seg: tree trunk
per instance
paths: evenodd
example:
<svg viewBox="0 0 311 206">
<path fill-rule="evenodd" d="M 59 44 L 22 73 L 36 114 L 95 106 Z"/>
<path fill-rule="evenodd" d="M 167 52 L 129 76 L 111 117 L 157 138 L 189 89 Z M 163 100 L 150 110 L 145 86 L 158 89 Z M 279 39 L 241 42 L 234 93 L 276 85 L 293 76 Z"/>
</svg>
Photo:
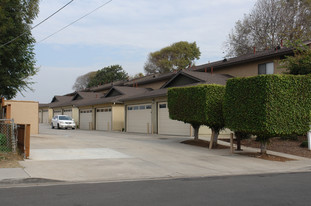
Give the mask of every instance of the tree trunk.
<svg viewBox="0 0 311 206">
<path fill-rule="evenodd" d="M 260 145 L 261 152 L 260 153 L 265 155 L 266 153 L 267 155 L 267 147 L 266 149 L 267 145 L 267 141 L 262 140 L 261 143 L 261 147 Z"/>
<path fill-rule="evenodd" d="M 212 129 L 212 134 L 210 140 L 210 144 L 209 148 L 211 149 L 215 146 L 217 145 L 219 133 L 219 130 L 216 130 L 212 128 L 211 131 Z"/>
<path fill-rule="evenodd" d="M 237 147 L 236 151 L 242 151 L 241 146 L 241 137 L 239 133 L 236 133 Z"/>
<path fill-rule="evenodd" d="M 199 138 L 199 131 L 200 125 L 192 125 L 192 126 L 194 129 L 194 140 L 198 140 Z"/>
</svg>

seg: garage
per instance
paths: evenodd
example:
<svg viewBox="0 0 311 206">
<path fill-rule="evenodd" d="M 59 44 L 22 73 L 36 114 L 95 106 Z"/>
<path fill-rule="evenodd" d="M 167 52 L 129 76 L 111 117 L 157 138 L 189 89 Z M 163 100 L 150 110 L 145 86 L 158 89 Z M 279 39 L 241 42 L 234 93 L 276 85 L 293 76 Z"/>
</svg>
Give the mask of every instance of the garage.
<svg viewBox="0 0 311 206">
<path fill-rule="evenodd" d="M 184 135 L 189 136 L 190 134 L 190 130 L 191 126 L 190 125 L 180 121 L 170 119 L 169 117 L 169 113 L 168 109 L 167 102 L 162 102 L 158 103 L 158 134 L 173 135 Z"/>
<path fill-rule="evenodd" d="M 112 111 L 111 107 L 108 107 L 104 108 L 97 108 L 96 111 L 96 130 L 111 130 L 112 126 L 111 122 L 112 118 Z"/>
<path fill-rule="evenodd" d="M 53 117 L 58 115 L 62 115 L 62 110 L 53 110 Z"/>
<path fill-rule="evenodd" d="M 93 129 L 92 128 L 92 109 L 83 109 L 85 110 L 80 110 L 80 129 L 89 130 Z"/>
<path fill-rule="evenodd" d="M 140 104 L 138 105 L 131 105 L 127 106 L 127 115 L 126 124 L 127 132 L 147 133 L 151 133 L 151 104 Z"/>
<path fill-rule="evenodd" d="M 64 109 L 63 111 L 63 115 L 66 115 L 72 117 L 72 109 Z"/>
<path fill-rule="evenodd" d="M 39 118 L 39 123 L 42 123 L 42 110 L 39 110 L 38 116 Z"/>
<path fill-rule="evenodd" d="M 48 110 L 42 110 L 42 118 L 41 122 L 44 123 L 49 123 L 49 115 Z"/>
</svg>

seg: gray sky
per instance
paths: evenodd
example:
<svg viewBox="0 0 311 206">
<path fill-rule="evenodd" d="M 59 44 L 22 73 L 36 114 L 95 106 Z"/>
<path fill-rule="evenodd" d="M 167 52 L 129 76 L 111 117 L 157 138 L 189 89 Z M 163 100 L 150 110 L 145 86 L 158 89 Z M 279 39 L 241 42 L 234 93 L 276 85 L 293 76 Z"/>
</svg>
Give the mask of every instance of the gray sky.
<svg viewBox="0 0 311 206">
<path fill-rule="evenodd" d="M 80 0 L 75 0 L 71 4 L 47 21 L 33 30 L 33 35 L 38 42 L 35 47 L 37 65 L 40 69 L 37 75 L 32 78 L 34 92 L 30 91 L 24 92 L 24 97 L 20 94 L 14 99 L 37 101 L 41 103 L 49 103 L 54 95 L 62 95 L 72 92 L 72 87 L 77 77 L 91 71 L 96 71 L 104 67 L 119 63 L 130 76 L 143 71 L 143 67 L 149 53 L 155 51 L 179 41 L 197 42 L 201 52 L 201 58 L 195 63 L 198 65 L 222 59 L 225 51 L 224 43 L 229 33 L 234 26 L 236 21 L 242 19 L 244 14 L 249 13 L 255 4 L 256 0 L 160 0 L 155 1 L 147 0 L 115 0 L 73 25 L 44 41 L 39 42 L 46 37 L 98 7 L 109 0 L 94 0 L 90 1 Z M 34 24 L 38 23 L 67 3 L 70 0 L 40 0 L 40 13 Z"/>
</svg>

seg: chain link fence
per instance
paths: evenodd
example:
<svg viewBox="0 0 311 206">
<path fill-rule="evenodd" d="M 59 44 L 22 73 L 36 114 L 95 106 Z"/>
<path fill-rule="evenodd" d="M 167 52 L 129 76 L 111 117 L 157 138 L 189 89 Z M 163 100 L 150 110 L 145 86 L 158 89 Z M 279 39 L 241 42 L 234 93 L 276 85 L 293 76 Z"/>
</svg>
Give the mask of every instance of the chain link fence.
<svg viewBox="0 0 311 206">
<path fill-rule="evenodd" d="M 10 119 L 0 119 L 0 152 L 16 152 L 17 141 L 16 134 L 16 125 L 14 124 L 14 120 Z"/>
</svg>

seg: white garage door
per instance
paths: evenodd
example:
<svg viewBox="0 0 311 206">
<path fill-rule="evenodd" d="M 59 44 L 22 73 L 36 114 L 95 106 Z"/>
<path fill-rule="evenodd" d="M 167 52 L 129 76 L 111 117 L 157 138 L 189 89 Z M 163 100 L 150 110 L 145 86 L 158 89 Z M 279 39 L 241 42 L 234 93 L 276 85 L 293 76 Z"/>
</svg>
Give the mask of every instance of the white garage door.
<svg viewBox="0 0 311 206">
<path fill-rule="evenodd" d="M 139 105 L 133 105 L 127 106 L 127 132 L 147 133 L 151 133 L 151 104 L 141 104 Z"/>
<path fill-rule="evenodd" d="M 72 109 L 67 109 L 63 110 L 63 115 L 66 115 L 72 117 Z"/>
<path fill-rule="evenodd" d="M 92 109 L 86 109 L 84 110 L 80 110 L 80 129 L 89 130 L 93 129 L 92 128 Z"/>
<path fill-rule="evenodd" d="M 39 123 L 42 123 L 42 110 L 39 110 L 38 116 L 39 118 Z"/>
<path fill-rule="evenodd" d="M 57 115 L 62 115 L 62 111 L 60 110 L 54 110 L 53 113 L 53 117 Z"/>
<path fill-rule="evenodd" d="M 111 130 L 112 126 L 111 124 L 112 116 L 112 112 L 111 107 L 106 107 L 108 108 L 97 108 L 96 111 L 96 130 Z"/>
<path fill-rule="evenodd" d="M 48 119 L 49 121 L 48 117 L 49 118 L 48 110 L 43 110 L 42 117 L 42 123 L 48 123 Z"/>
<path fill-rule="evenodd" d="M 190 125 L 180 121 L 170 119 L 169 117 L 169 113 L 167 105 L 167 102 L 161 102 L 163 103 L 158 103 L 158 134 L 177 135 L 183 135 L 190 136 Z"/>
</svg>

